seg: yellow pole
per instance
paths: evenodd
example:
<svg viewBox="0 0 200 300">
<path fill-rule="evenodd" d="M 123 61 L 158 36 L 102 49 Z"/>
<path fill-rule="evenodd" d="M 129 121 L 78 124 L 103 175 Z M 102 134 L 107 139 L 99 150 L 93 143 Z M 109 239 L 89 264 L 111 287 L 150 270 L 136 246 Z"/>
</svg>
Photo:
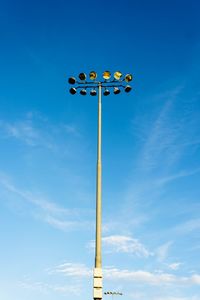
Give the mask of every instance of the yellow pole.
<svg viewBox="0 0 200 300">
<path fill-rule="evenodd" d="M 101 244 L 101 227 L 102 220 L 101 222 L 102 216 L 102 201 L 101 197 L 102 191 L 101 193 L 102 187 L 101 179 L 102 175 L 101 153 L 101 141 L 102 123 L 101 125 L 102 119 L 102 109 L 101 98 L 102 90 L 101 83 L 99 83 L 98 88 L 98 130 L 97 151 L 97 165 L 96 198 L 96 234 L 95 255 L 95 260 L 94 277 L 94 281 L 93 298 L 96 300 L 101 300 L 102 298 L 102 265 Z"/>
</svg>

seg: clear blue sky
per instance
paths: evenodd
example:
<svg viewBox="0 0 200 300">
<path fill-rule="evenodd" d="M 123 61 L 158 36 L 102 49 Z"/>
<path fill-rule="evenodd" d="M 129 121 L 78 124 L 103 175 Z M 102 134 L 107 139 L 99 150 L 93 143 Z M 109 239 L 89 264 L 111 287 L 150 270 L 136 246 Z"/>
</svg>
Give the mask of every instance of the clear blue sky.
<svg viewBox="0 0 200 300">
<path fill-rule="evenodd" d="M 73 96 L 68 93 L 67 77 L 95 69 L 100 76 L 105 69 L 134 74 L 133 91 L 129 94 L 112 95 L 103 99 L 103 245 L 104 289 L 123 292 L 125 300 L 200 300 L 200 267 L 199 263 L 200 241 L 200 89 L 199 81 L 200 65 L 200 1 L 138 1 L 104 1 L 8 1 L 0 1 L 0 154 L 0 300 L 23 300 L 92 299 L 92 271 L 94 263 L 96 145 L 97 119 L 97 98 L 91 97 Z"/>
</svg>

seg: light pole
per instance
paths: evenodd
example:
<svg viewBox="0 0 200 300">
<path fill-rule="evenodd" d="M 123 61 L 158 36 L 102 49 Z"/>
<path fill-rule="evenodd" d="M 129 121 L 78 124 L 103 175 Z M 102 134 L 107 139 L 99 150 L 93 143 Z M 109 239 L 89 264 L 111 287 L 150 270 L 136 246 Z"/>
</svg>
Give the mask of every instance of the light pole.
<svg viewBox="0 0 200 300">
<path fill-rule="evenodd" d="M 103 73 L 103 80 L 97 80 L 97 73 L 92 70 L 89 74 L 89 82 L 85 73 L 80 73 L 77 81 L 75 77 L 70 77 L 68 81 L 72 86 L 69 91 L 73 96 L 80 90 L 80 94 L 84 96 L 87 95 L 87 90 L 89 90 L 91 96 L 96 96 L 98 91 L 98 128 L 97 151 L 97 162 L 96 185 L 96 229 L 95 252 L 95 263 L 93 277 L 93 296 L 94 300 L 102 300 L 102 266 L 101 243 L 101 234 L 102 204 L 102 174 L 101 151 L 101 144 L 102 140 L 101 136 L 102 126 L 102 104 L 101 100 L 102 94 L 102 89 L 104 90 L 102 95 L 107 96 L 110 94 L 110 89 L 113 89 L 114 94 L 120 94 L 122 87 L 126 93 L 131 91 L 131 87 L 129 83 L 132 79 L 132 74 L 127 74 L 123 79 L 121 71 L 114 72 L 113 78 L 111 78 L 111 74 L 108 70 Z"/>
</svg>

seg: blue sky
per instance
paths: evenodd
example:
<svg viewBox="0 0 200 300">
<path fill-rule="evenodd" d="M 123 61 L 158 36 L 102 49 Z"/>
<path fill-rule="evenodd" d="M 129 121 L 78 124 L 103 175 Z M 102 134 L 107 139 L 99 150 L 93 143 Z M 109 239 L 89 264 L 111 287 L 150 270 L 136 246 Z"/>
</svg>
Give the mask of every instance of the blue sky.
<svg viewBox="0 0 200 300">
<path fill-rule="evenodd" d="M 198 300 L 200 293 L 200 267 L 199 263 L 200 241 L 200 90 L 199 80 L 200 62 L 200 21 L 199 14 L 200 4 L 196 0 L 186 1 L 88 1 L 8 1 L 0 1 L 0 35 L 1 41 L 0 54 L 0 143 L 1 147 L 0 164 L 0 243 L 1 247 L 0 266 L 0 300 L 23 300 L 92 299 L 92 271 L 94 263 L 96 156 L 97 110 L 97 98 L 91 97 L 73 96 L 68 93 L 67 78 L 72 75 L 77 76 L 79 72 L 97 71 L 99 78 L 104 70 L 133 73 L 132 92 L 128 94 L 112 95 L 103 99 L 103 248 L 104 290 L 121 291 L 127 300 Z"/>
</svg>

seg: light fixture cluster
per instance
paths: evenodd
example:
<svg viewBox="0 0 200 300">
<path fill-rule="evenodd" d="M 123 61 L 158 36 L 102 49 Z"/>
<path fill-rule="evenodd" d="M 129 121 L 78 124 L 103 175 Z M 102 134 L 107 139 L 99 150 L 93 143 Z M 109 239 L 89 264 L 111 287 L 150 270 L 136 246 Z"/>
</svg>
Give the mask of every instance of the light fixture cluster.
<svg viewBox="0 0 200 300">
<path fill-rule="evenodd" d="M 105 295 L 124 295 L 120 292 L 113 292 L 107 291 L 109 292 L 104 292 Z"/>
<path fill-rule="evenodd" d="M 125 92 L 130 92 L 132 88 L 131 87 L 128 83 L 133 79 L 132 75 L 130 74 L 126 74 L 123 78 L 123 74 L 119 71 L 117 71 L 113 74 L 113 78 L 111 78 L 112 76 L 110 71 L 104 71 L 102 75 L 103 79 L 102 81 L 98 81 L 97 78 L 97 74 L 94 70 L 89 73 L 89 82 L 87 79 L 87 75 L 84 73 L 80 73 L 78 76 L 78 81 L 75 77 L 71 77 L 68 79 L 68 83 L 72 85 L 78 85 L 75 87 L 71 87 L 69 91 L 72 95 L 76 94 L 77 90 L 79 90 L 81 95 L 85 96 L 86 94 L 87 96 L 87 89 L 91 90 L 90 91 L 90 95 L 92 96 L 96 96 L 97 94 L 97 90 L 96 90 L 100 85 L 103 89 L 104 87 L 103 95 L 106 96 L 110 95 L 110 88 L 113 88 L 113 93 L 118 95 L 121 91 L 120 87 L 121 88 L 123 88 Z"/>
</svg>

